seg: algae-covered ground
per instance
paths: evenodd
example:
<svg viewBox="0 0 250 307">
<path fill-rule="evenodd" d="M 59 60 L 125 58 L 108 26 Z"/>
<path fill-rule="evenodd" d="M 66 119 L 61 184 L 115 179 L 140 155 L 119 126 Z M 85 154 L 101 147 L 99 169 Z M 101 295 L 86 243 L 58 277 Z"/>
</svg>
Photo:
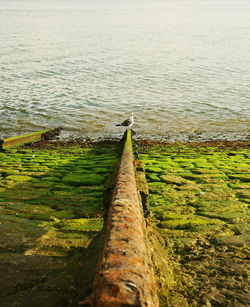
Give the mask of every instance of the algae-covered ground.
<svg viewBox="0 0 250 307">
<path fill-rule="evenodd" d="M 108 176 L 119 158 L 119 144 L 106 143 L 102 144 L 52 144 L 8 150 L 0 154 L 0 306 L 74 306 L 79 297 L 85 297 L 91 293 L 94 271 L 104 238 L 102 229 L 105 212 L 103 201 L 103 191 L 112 184 L 113 176 Z M 249 266 L 249 229 L 248 224 L 250 195 L 249 190 L 250 182 L 249 149 L 243 144 L 235 147 L 231 144 L 200 144 L 136 145 L 135 155 L 145 163 L 146 176 L 149 187 L 149 206 L 146 210 L 148 229 L 161 306 L 246 306 L 250 304 L 247 281 Z"/>
<path fill-rule="evenodd" d="M 86 146 L 58 146 L 48 145 L 39 149 L 33 148 L 25 148 L 8 150 L 0 153 L 0 297 L 0 306 L 68 306 L 74 299 L 80 288 L 86 296 L 91 289 L 94 269 L 103 240 L 101 232 L 103 225 L 103 215 L 105 211 L 103 207 L 103 191 L 105 182 L 113 163 L 117 161 L 117 146 L 111 144 Z"/>
<path fill-rule="evenodd" d="M 250 201 L 250 168 L 249 149 L 241 147 L 235 148 L 228 146 L 213 146 L 208 143 L 198 145 L 144 145 L 137 146 L 137 157 L 145 163 L 146 176 L 149 186 L 149 208 L 152 212 L 147 221 L 158 229 L 158 244 L 154 238 L 155 250 L 153 255 L 161 305 L 166 306 L 250 306 L 250 299 L 247 280 L 249 267 L 249 213 L 248 209 Z"/>
</svg>

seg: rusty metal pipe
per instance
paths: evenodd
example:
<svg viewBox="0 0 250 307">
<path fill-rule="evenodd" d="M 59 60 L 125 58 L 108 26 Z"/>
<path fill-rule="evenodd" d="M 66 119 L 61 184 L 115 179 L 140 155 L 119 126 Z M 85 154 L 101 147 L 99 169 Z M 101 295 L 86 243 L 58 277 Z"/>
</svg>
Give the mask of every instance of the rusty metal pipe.
<svg viewBox="0 0 250 307">
<path fill-rule="evenodd" d="M 107 228 L 103 251 L 100 257 L 95 276 L 92 300 L 91 305 L 97 307 L 114 307 L 128 306 L 155 307 L 159 306 L 150 251 L 146 246 L 146 228 L 141 205 L 136 187 L 135 173 L 133 163 L 133 155 L 131 135 L 130 129 L 128 129 L 125 141 L 113 197 L 109 210 L 107 221 Z"/>
</svg>

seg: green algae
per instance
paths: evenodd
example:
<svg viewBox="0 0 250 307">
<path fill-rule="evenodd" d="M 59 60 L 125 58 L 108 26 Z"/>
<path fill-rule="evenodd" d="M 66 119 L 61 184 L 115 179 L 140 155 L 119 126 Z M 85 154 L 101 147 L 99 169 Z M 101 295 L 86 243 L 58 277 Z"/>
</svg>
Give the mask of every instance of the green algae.
<svg viewBox="0 0 250 307">
<path fill-rule="evenodd" d="M 164 172 L 163 169 L 156 166 L 157 167 L 151 166 L 147 166 L 149 167 L 146 167 L 147 172 L 152 173 L 163 173 Z"/>
<path fill-rule="evenodd" d="M 245 148 L 237 151 L 208 148 L 192 148 L 188 146 L 155 146 L 146 151 L 139 152 L 139 158 L 144 161 L 150 191 L 149 204 L 151 215 L 146 219 L 155 227 L 149 230 L 161 306 L 204 306 L 225 304 L 229 306 L 232 300 L 246 305 L 246 299 L 238 294 L 245 291 L 246 272 L 243 261 L 246 257 L 247 234 L 249 230 L 247 222 L 248 182 L 241 177 L 246 174 L 249 156 Z M 0 247 L 4 255 L 10 250 L 16 253 L 19 251 L 34 262 L 30 268 L 24 267 L 22 272 L 29 283 L 18 283 L 14 285 L 22 293 L 22 287 L 34 291 L 38 289 L 36 296 L 44 289 L 45 296 L 58 299 L 54 305 L 65 305 L 65 298 L 72 289 L 78 270 L 82 270 L 81 284 L 84 280 L 87 293 L 93 278 L 86 277 L 95 267 L 96 262 L 91 262 L 101 244 L 94 239 L 101 233 L 104 211 L 102 197 L 103 188 L 110 195 L 114 186 L 115 170 L 106 182 L 107 171 L 116 159 L 116 148 L 107 148 L 95 146 L 88 148 L 72 147 L 41 151 L 21 149 L 1 154 L 1 168 L 8 169 L 10 173 L 0 173 L 0 231 L 4 238 L 12 238 L 11 242 L 2 241 Z M 42 266 L 46 269 L 42 277 L 37 271 L 33 282 L 29 278 L 35 274 L 30 271 Z M 6 267 L 13 265 L 13 258 L 8 258 L 0 268 L 3 273 Z M 93 175 L 93 183 L 71 178 Z M 30 180 L 19 181 L 13 176 L 29 176 Z M 229 288 L 226 282 L 233 284 L 238 277 L 238 283 L 233 290 Z M 20 275 L 11 275 L 13 280 L 19 280 Z M 218 292 L 223 296 L 223 302 L 218 299 Z M 83 265 L 77 266 L 81 258 Z M 21 257 L 20 263 L 26 263 Z"/>
<path fill-rule="evenodd" d="M 90 284 L 96 263 L 98 254 L 91 254 L 93 261 L 87 251 L 90 246 L 95 246 L 95 251 L 99 250 L 101 243 L 96 246 L 95 239 L 103 228 L 103 216 L 105 212 L 102 195 L 106 178 L 113 163 L 118 160 L 116 145 L 108 145 L 104 147 L 97 144 L 87 148 L 79 146 L 50 148 L 50 145 L 42 149 L 17 148 L 0 153 L 0 260 L 0 268 L 2 272 L 11 267 L 13 262 L 11 252 L 15 253 L 17 269 L 8 274 L 3 274 L 0 279 L 0 293 L 5 288 L 6 297 L 0 299 L 4 305 L 11 305 L 14 298 L 16 303 L 28 305 L 22 301 L 26 291 L 33 291 L 34 295 L 33 300 L 37 299 L 34 305 L 39 304 L 39 298 L 42 292 L 44 300 L 49 299 L 57 305 L 65 305 L 72 293 L 78 289 L 73 290 L 74 285 L 81 271 L 80 261 L 89 263 L 87 275 L 92 275 L 85 281 Z"/>
<path fill-rule="evenodd" d="M 219 202 L 221 201 L 202 202 L 198 204 L 197 208 L 197 212 L 201 215 L 210 217 L 214 218 L 223 219 L 233 220 L 237 219 L 238 221 L 242 219 L 246 219 L 247 215 L 248 208 L 247 204 L 244 203 L 236 200 L 230 200 L 232 201 L 227 201 Z"/>
<path fill-rule="evenodd" d="M 191 231 L 197 229 L 197 226 L 204 226 L 216 224 L 222 224 L 222 222 L 216 219 L 207 218 L 193 215 L 192 216 L 188 215 L 187 216 L 183 215 L 175 215 L 175 216 L 168 220 L 163 221 L 160 223 L 160 227 L 164 228 L 173 229 L 187 229 Z"/>
<path fill-rule="evenodd" d="M 43 196 L 47 194 L 49 191 L 49 187 L 43 183 L 41 184 L 33 184 L 29 182 L 26 182 L 16 186 L 16 182 L 11 181 L 8 185 L 8 187 L 4 191 L 0 192 L 0 198 L 8 199 L 13 200 L 13 199 L 20 200 L 28 200 L 39 199 Z"/>
<path fill-rule="evenodd" d="M 158 177 L 156 174 L 148 173 L 146 176 L 147 179 L 151 181 L 157 181 L 155 182 L 160 181 L 159 175 Z"/>
<path fill-rule="evenodd" d="M 67 220 L 60 224 L 60 230 L 70 232 L 82 232 L 91 231 L 98 232 L 102 230 L 103 224 L 103 219 L 97 218 L 90 219 L 84 218 L 79 219 Z"/>
<path fill-rule="evenodd" d="M 236 194 L 238 198 L 243 200 L 245 202 L 250 203 L 250 191 L 246 189 L 242 189 L 238 191 L 236 191 Z"/>
<path fill-rule="evenodd" d="M 143 208 L 144 214 L 146 216 L 148 216 L 149 213 L 148 208 L 148 202 L 149 192 L 148 185 L 146 180 L 145 171 L 145 166 L 143 162 L 138 160 L 134 162 L 135 167 L 135 171 L 136 185 L 139 197 Z"/>
<path fill-rule="evenodd" d="M 160 272 L 155 264 L 161 306 L 220 306 L 231 305 L 232 301 L 243 306 L 248 304 L 246 295 L 242 295 L 242 291 L 247 291 L 247 272 L 248 264 L 245 259 L 250 256 L 246 248 L 249 243 L 249 177 L 250 173 L 249 164 L 249 150 L 245 148 L 234 149 L 225 147 L 200 146 L 196 147 L 174 144 L 167 146 L 156 145 L 137 147 L 137 155 L 145 164 L 146 176 L 149 184 L 149 208 L 151 212 L 150 223 L 154 225 L 164 240 L 166 253 L 162 255 L 171 267 L 171 282 L 163 285 L 162 280 L 168 280 L 168 275 Z M 229 285 L 234 284 L 234 289 Z"/>
<path fill-rule="evenodd" d="M 219 244 L 225 245 L 240 246 L 245 246 L 249 245 L 250 241 L 249 236 L 249 234 L 241 234 L 243 235 L 226 236 L 222 236 L 216 239 Z"/>
<path fill-rule="evenodd" d="M 238 174 L 233 174 L 228 177 L 231 179 L 238 179 L 244 182 L 250 182 L 250 175 L 248 174 L 242 174 L 236 173 Z"/>
<path fill-rule="evenodd" d="M 98 174 L 94 174 L 90 172 L 88 173 L 84 172 L 80 172 L 72 174 L 69 174 L 63 178 L 62 177 L 62 181 L 68 184 L 77 186 L 88 185 L 96 185 L 104 183 L 104 177 Z"/>
<path fill-rule="evenodd" d="M 152 261 L 154 265 L 154 270 L 157 277 L 156 281 L 159 290 L 158 293 L 160 304 L 162 306 L 168 306 L 169 301 L 167 300 L 170 295 L 170 290 L 175 286 L 173 266 L 171 262 L 171 257 L 165 247 L 166 247 L 165 241 L 159 232 L 155 227 L 149 227 L 147 228 L 149 243 L 152 253 Z"/>
<path fill-rule="evenodd" d="M 180 186 L 178 185 L 182 185 L 188 182 L 188 181 L 183 178 L 184 177 L 173 175 L 163 175 L 159 177 L 161 178 L 160 179 L 164 182 L 168 183 L 169 184 L 174 184 Z"/>
</svg>

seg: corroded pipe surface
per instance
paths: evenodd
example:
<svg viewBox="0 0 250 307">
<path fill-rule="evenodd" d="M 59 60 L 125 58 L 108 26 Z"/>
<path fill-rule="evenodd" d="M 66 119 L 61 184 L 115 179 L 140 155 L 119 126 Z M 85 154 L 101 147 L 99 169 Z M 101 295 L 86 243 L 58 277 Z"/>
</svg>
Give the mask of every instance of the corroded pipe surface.
<svg viewBox="0 0 250 307">
<path fill-rule="evenodd" d="M 117 181 L 109 211 L 107 222 L 107 229 L 103 252 L 102 252 L 98 266 L 94 283 L 93 296 L 91 305 L 96 307 L 129 306 L 140 306 L 155 307 L 159 306 L 156 288 L 154 280 L 154 276 L 150 253 L 149 249 L 146 247 L 147 243 L 145 228 L 145 222 L 143 216 L 142 208 L 136 187 L 136 183 L 133 162 L 133 157 L 131 135 L 131 131 L 128 129 L 120 165 L 117 177 Z"/>
</svg>

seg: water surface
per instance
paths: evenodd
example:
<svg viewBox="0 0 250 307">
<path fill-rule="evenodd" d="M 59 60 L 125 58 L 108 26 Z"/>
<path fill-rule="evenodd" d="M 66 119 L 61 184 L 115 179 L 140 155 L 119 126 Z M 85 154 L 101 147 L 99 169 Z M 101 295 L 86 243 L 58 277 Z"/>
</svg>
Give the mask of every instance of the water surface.
<svg viewBox="0 0 250 307">
<path fill-rule="evenodd" d="M 130 112 L 134 112 L 136 121 L 134 128 L 139 136 L 165 137 L 184 134 L 200 133 L 224 135 L 232 133 L 237 134 L 246 133 L 250 122 L 249 102 L 250 98 L 250 35 L 250 2 L 246 0 L 189 0 L 52 0 L 0 0 L 0 61 L 1 65 L 0 80 L 0 136 L 6 137 L 26 132 L 35 131 L 50 127 L 62 126 L 65 134 L 89 136 L 116 136 L 121 134 L 122 129 L 113 126 L 128 116 Z"/>
</svg>

